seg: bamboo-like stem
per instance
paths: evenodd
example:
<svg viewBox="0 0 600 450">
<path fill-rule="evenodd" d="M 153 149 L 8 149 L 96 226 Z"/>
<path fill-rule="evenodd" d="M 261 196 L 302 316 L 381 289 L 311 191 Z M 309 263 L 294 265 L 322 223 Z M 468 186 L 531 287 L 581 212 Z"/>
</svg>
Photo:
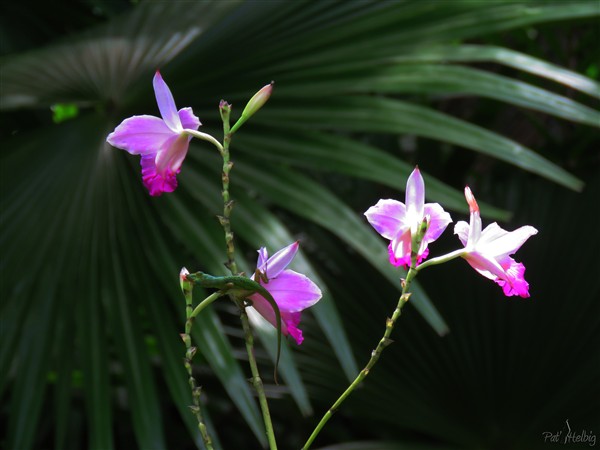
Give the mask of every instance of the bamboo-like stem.
<svg viewBox="0 0 600 450">
<path fill-rule="evenodd" d="M 417 250 L 413 249 L 419 249 L 422 240 L 428 227 L 428 222 L 424 220 L 419 226 L 415 234 L 412 238 L 411 249 L 411 264 L 405 280 L 402 281 L 402 291 L 396 307 L 391 318 L 386 319 L 386 325 L 384 334 L 371 354 L 371 357 L 366 365 L 359 373 L 355 379 L 328 410 L 317 425 L 302 448 L 302 450 L 308 450 L 320 432 L 329 420 L 345 400 L 362 382 L 368 375 L 379 359 L 384 349 L 392 342 L 390 336 L 397 320 L 400 316 L 403 307 L 407 302 L 411 294 L 409 292 L 411 282 L 418 274 L 417 266 L 418 258 Z"/>
<path fill-rule="evenodd" d="M 391 318 L 386 319 L 386 324 L 385 331 L 376 348 L 372 351 L 370 360 L 354 380 L 324 415 L 301 450 L 308 450 L 315 439 L 325 425 L 345 400 L 362 382 L 368 375 L 373 367 L 379 359 L 384 349 L 392 342 L 389 338 L 393 330 L 395 323 L 400 316 L 403 307 L 411 296 L 408 290 L 411 282 L 418 273 L 411 267 L 404 282 L 404 286 L 396 307 Z"/>
<path fill-rule="evenodd" d="M 261 409 L 265 426 L 265 430 L 269 445 L 270 450 L 276 450 L 277 446 L 269 409 L 267 399 L 264 390 L 263 384 L 254 355 L 253 344 L 254 341 L 247 314 L 245 310 L 245 305 L 240 305 L 240 316 L 245 336 L 246 347 L 249 359 L 249 363 L 252 375 L 251 382 L 253 386 L 258 394 L 259 402 Z"/>
<path fill-rule="evenodd" d="M 218 218 L 224 230 L 227 259 L 226 265 L 232 275 L 239 275 L 235 258 L 234 235 L 231 229 L 230 219 L 234 203 L 229 194 L 229 177 L 233 164 L 230 160 L 229 146 L 231 141 L 230 124 L 230 117 L 231 107 L 226 101 L 221 101 L 220 112 L 223 123 L 224 136 L 221 154 L 223 160 L 222 179 L 223 215 Z M 262 414 L 270 450 L 276 450 L 277 446 L 266 395 L 254 353 L 254 341 L 248 317 L 245 310 L 246 306 L 242 300 L 235 299 L 240 311 L 240 318 L 245 335 L 245 340 L 249 363 L 252 375 L 252 383 L 257 393 Z"/>
<path fill-rule="evenodd" d="M 193 375 L 192 362 L 194 356 L 197 348 L 192 346 L 190 333 L 192 328 L 194 318 L 199 312 L 198 308 L 193 311 L 192 298 L 192 283 L 188 282 L 183 275 L 181 282 L 182 289 L 186 302 L 186 316 L 185 331 L 181 336 L 186 347 L 186 351 L 184 361 L 184 365 L 188 374 L 188 381 L 192 395 L 193 404 L 190 408 L 196 418 L 201 436 L 207 450 L 213 450 L 212 442 L 206 426 L 204 422 L 201 406 L 201 387 L 197 386 L 196 381 Z M 213 293 L 199 304 L 205 306 L 211 303 L 219 297 L 220 293 Z"/>
</svg>

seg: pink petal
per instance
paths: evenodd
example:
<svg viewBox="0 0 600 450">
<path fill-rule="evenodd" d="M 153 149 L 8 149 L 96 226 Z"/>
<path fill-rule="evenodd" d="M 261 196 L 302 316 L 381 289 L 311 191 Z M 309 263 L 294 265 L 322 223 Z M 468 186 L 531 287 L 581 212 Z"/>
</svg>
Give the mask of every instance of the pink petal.
<svg viewBox="0 0 600 450">
<path fill-rule="evenodd" d="M 167 141 L 173 137 L 173 133 L 160 118 L 143 114 L 142 116 L 135 116 L 125 119 L 121 124 L 117 126 L 113 132 L 108 135 L 107 140 L 112 146 L 125 150 L 131 154 L 143 154 L 156 153 Z"/>
<path fill-rule="evenodd" d="M 277 303 L 282 312 L 298 312 L 311 306 L 318 302 L 322 295 L 320 289 L 309 278 L 304 275 L 291 270 L 284 270 L 275 278 L 271 278 L 268 283 L 260 282 L 271 294 Z"/>
<path fill-rule="evenodd" d="M 404 204 L 395 200 L 390 199 L 382 200 L 375 205 L 371 207 L 364 213 L 368 221 L 379 234 L 385 238 L 391 240 L 404 233 L 409 229 L 409 225 L 405 222 L 406 212 L 406 208 Z"/>
<path fill-rule="evenodd" d="M 517 295 L 524 298 L 530 297 L 529 290 L 529 285 L 524 278 L 525 267 L 522 263 L 518 263 L 511 258 L 508 257 L 500 263 L 505 269 L 505 277 L 496 279 L 495 282 L 501 286 L 505 295 L 508 296 L 515 296 Z"/>
<path fill-rule="evenodd" d="M 157 170 L 155 162 L 155 155 L 146 154 L 141 157 L 142 175 L 143 185 L 147 188 L 151 196 L 159 196 L 164 192 L 172 192 L 176 189 L 177 185 L 176 175 L 179 171 L 175 172 L 168 170 L 160 174 Z"/>
<path fill-rule="evenodd" d="M 425 191 L 425 187 L 423 178 L 417 166 L 410 175 L 407 181 L 406 192 L 406 202 L 407 214 L 411 217 L 411 221 L 414 220 L 419 222 L 423 219 L 424 215 Z"/>
<path fill-rule="evenodd" d="M 264 266 L 265 264 L 268 259 L 268 252 L 266 248 L 265 247 L 261 247 L 258 251 L 258 255 L 257 267 L 260 271 L 264 271 Z"/>
<path fill-rule="evenodd" d="M 177 110 L 173 96 L 167 85 L 158 71 L 157 71 L 154 77 L 153 82 L 154 89 L 157 102 L 161 115 L 167 126 L 174 132 L 178 133 L 183 129 L 181 120 Z"/>
<path fill-rule="evenodd" d="M 301 312 L 286 312 L 280 311 L 281 317 L 281 330 L 283 335 L 286 336 L 291 335 L 296 341 L 299 346 L 302 343 L 303 339 L 302 331 L 297 326 L 299 325 L 301 318 Z M 270 304 L 259 295 L 255 294 L 249 298 L 253 301 L 253 307 L 270 323 L 275 327 L 277 327 L 276 317 L 273 309 Z"/>
<path fill-rule="evenodd" d="M 424 205 L 424 212 L 426 216 L 429 216 L 429 226 L 422 241 L 426 243 L 430 243 L 436 240 L 444 232 L 448 225 L 452 220 L 449 214 L 437 203 L 432 203 Z"/>
<path fill-rule="evenodd" d="M 286 269 L 297 253 L 299 246 L 299 242 L 297 241 L 280 250 L 257 267 L 263 272 L 267 274 L 267 279 L 273 279 L 278 277 L 282 271 Z"/>
<path fill-rule="evenodd" d="M 388 251 L 390 263 L 396 267 L 401 266 L 407 267 L 410 266 L 411 260 L 411 235 L 410 230 L 406 230 L 403 234 L 391 241 L 388 247 Z"/>
<path fill-rule="evenodd" d="M 187 154 L 191 137 L 184 134 L 179 135 L 175 135 L 175 138 L 168 142 L 163 149 L 157 153 L 155 162 L 157 170 L 160 173 L 168 171 L 175 173 L 178 173 Z"/>
<path fill-rule="evenodd" d="M 178 114 L 180 118 L 182 125 L 184 129 L 190 129 L 197 130 L 201 124 L 199 118 L 193 114 L 192 108 L 187 107 L 179 110 Z"/>
<path fill-rule="evenodd" d="M 294 313 L 287 313 L 282 315 L 282 320 L 284 323 L 288 333 L 293 337 L 298 345 L 302 344 L 303 340 L 304 340 L 302 332 L 297 326 L 298 326 L 301 320 L 301 312 L 296 312 Z"/>
</svg>

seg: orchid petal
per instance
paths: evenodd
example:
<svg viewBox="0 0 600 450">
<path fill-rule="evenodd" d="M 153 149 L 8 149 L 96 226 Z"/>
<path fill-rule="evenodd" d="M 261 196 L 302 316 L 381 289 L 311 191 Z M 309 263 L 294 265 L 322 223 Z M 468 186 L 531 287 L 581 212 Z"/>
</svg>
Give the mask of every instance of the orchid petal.
<svg viewBox="0 0 600 450">
<path fill-rule="evenodd" d="M 298 326 L 301 320 L 301 312 L 295 312 L 293 313 L 288 313 L 282 314 L 282 319 L 289 334 L 293 338 L 299 346 L 304 340 L 302 332 L 297 326 Z"/>
<path fill-rule="evenodd" d="M 151 196 L 159 196 L 164 192 L 173 192 L 177 186 L 176 173 L 169 170 L 161 173 L 157 169 L 155 161 L 155 155 L 148 154 L 144 154 L 141 159 L 142 173 L 142 178 L 144 186 L 147 188 Z"/>
<path fill-rule="evenodd" d="M 299 242 L 297 241 L 280 250 L 270 257 L 263 265 L 259 266 L 259 270 L 266 273 L 268 279 L 277 278 L 283 270 L 284 271 L 294 258 L 299 248 Z"/>
<path fill-rule="evenodd" d="M 187 154 L 189 146 L 189 137 L 184 134 L 179 135 L 174 135 L 174 138 L 156 155 L 156 167 L 159 172 L 164 172 L 168 170 L 172 172 L 179 172 L 182 164 Z"/>
<path fill-rule="evenodd" d="M 458 235 L 459 238 L 464 247 L 465 246 L 467 245 L 470 225 L 466 222 L 464 221 L 460 221 L 455 224 L 454 230 L 454 234 Z"/>
<path fill-rule="evenodd" d="M 369 222 L 378 233 L 385 238 L 391 240 L 395 239 L 400 235 L 406 232 L 409 228 L 405 221 L 406 212 L 406 208 L 404 204 L 395 200 L 390 199 L 382 200 L 375 205 L 369 208 L 364 214 Z"/>
<path fill-rule="evenodd" d="M 162 118 L 168 127 L 174 132 L 178 133 L 183 130 L 182 122 L 178 113 L 172 93 L 157 70 L 153 80 L 153 85 L 157 102 Z"/>
<path fill-rule="evenodd" d="M 406 267 L 410 265 L 411 261 L 411 234 L 409 228 L 401 235 L 391 241 L 388 247 L 389 259 L 391 264 L 397 267 L 402 266 Z"/>
<path fill-rule="evenodd" d="M 193 108 L 187 107 L 179 110 L 178 114 L 181 121 L 182 126 L 184 129 L 188 129 L 197 130 L 201 124 L 199 118 L 193 114 Z"/>
<path fill-rule="evenodd" d="M 511 232 L 502 229 L 496 223 L 492 223 L 485 228 L 481 234 L 478 247 L 487 254 L 494 255 L 498 257 L 515 253 L 531 236 L 537 234 L 538 230 L 531 226 L 524 226 Z"/>
<path fill-rule="evenodd" d="M 257 269 L 261 271 L 261 272 L 264 271 L 264 266 L 265 264 L 268 259 L 268 252 L 266 248 L 262 247 L 258 250 L 258 254 Z"/>
<path fill-rule="evenodd" d="M 107 142 L 113 146 L 125 150 L 131 154 L 155 154 L 173 135 L 172 131 L 165 125 L 164 121 L 157 117 L 148 115 L 142 115 L 140 116 L 134 116 L 126 119 L 117 126 L 113 132 L 108 135 Z"/>
<path fill-rule="evenodd" d="M 272 278 L 266 283 L 260 282 L 271 294 L 279 307 L 281 312 L 298 312 L 315 304 L 321 298 L 322 294 L 319 288 L 309 278 L 304 275 L 288 269 L 281 272 L 276 278 Z"/>
<path fill-rule="evenodd" d="M 420 222 L 424 216 L 425 192 L 424 180 L 417 166 L 413 171 L 408 178 L 406 188 L 406 207 L 408 216 L 412 219 L 411 222 L 416 221 Z"/>
<path fill-rule="evenodd" d="M 501 264 L 505 269 L 506 279 L 497 279 L 494 281 L 503 288 L 503 291 L 506 296 L 513 296 L 517 295 L 524 298 L 530 297 L 529 290 L 529 285 L 524 278 L 525 267 L 522 263 L 518 263 L 513 259 L 507 256 Z"/>
<path fill-rule="evenodd" d="M 451 216 L 437 203 L 430 203 L 424 205 L 424 212 L 425 216 L 429 216 L 429 226 L 423 238 L 423 242 L 428 243 L 435 241 L 445 230 L 447 228 L 448 224 L 452 222 Z"/>
</svg>

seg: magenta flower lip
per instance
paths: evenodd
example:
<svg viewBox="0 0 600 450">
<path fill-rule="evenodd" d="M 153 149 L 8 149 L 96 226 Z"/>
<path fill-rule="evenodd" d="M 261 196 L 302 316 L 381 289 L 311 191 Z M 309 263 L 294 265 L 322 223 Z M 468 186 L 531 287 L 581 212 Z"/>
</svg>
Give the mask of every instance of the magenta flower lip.
<svg viewBox="0 0 600 450">
<path fill-rule="evenodd" d="M 376 205 L 369 208 L 365 213 L 366 218 L 379 234 L 390 241 L 388 249 L 390 263 L 396 266 L 403 266 L 407 268 L 411 263 L 411 254 L 412 238 L 419 228 L 420 224 L 425 220 L 429 220 L 429 225 L 418 250 L 418 264 L 428 256 L 428 244 L 436 240 L 443 232 L 452 220 L 449 214 L 437 203 L 425 203 L 425 190 L 424 181 L 417 166 L 409 177 L 407 182 L 405 204 L 391 199 L 380 199 Z"/>
<path fill-rule="evenodd" d="M 465 189 L 465 196 L 470 208 L 470 222 L 460 221 L 455 225 L 454 233 L 458 236 L 465 248 L 462 256 L 481 275 L 494 281 L 501 286 L 506 296 L 519 296 L 525 298 L 529 297 L 529 285 L 524 278 L 525 266 L 521 263 L 517 263 L 510 255 L 514 254 L 530 237 L 538 233 L 538 230 L 531 226 L 523 226 L 511 232 L 504 230 L 496 223 L 492 223 L 482 230 L 482 224 L 478 205 L 468 185 Z"/>
<path fill-rule="evenodd" d="M 299 242 L 297 241 L 280 250 L 269 258 L 267 250 L 263 247 L 258 250 L 257 270 L 266 276 L 267 281 L 260 279 L 255 281 L 259 282 L 272 295 L 280 310 L 282 325 L 281 329 L 284 335 L 291 335 L 299 345 L 303 340 L 302 331 L 298 328 L 301 318 L 301 312 L 319 301 L 322 297 L 322 293 L 316 284 L 306 276 L 286 268 L 291 262 L 299 249 Z M 249 297 L 253 303 L 253 307 L 269 322 L 276 327 L 276 318 L 272 306 L 259 294 L 254 294 Z"/>
<path fill-rule="evenodd" d="M 113 146 L 124 150 L 131 154 L 141 156 L 142 175 L 143 183 L 148 190 L 151 196 L 158 196 L 165 192 L 173 192 L 177 186 L 176 175 L 180 172 L 182 164 L 187 154 L 191 137 L 185 130 L 197 130 L 201 124 L 198 118 L 193 113 L 192 109 L 188 107 L 177 110 L 174 99 L 170 90 L 157 70 L 153 80 L 153 86 L 161 118 L 149 115 L 134 116 L 126 119 L 116 127 L 114 131 L 108 135 L 107 142 Z"/>
</svg>

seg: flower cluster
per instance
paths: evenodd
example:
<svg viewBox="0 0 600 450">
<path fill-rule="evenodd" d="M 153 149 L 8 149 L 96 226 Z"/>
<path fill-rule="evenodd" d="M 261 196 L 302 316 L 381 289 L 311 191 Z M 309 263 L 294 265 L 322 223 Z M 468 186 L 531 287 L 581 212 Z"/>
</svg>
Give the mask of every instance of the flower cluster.
<svg viewBox="0 0 600 450">
<path fill-rule="evenodd" d="M 407 267 L 412 264 L 411 254 L 417 254 L 417 268 L 428 255 L 428 245 L 439 237 L 452 220 L 439 204 L 424 204 L 425 192 L 423 179 L 417 167 L 408 178 L 406 190 L 406 204 L 391 199 L 381 200 L 365 212 L 368 221 L 379 234 L 391 241 L 388 248 L 391 265 Z M 521 263 L 517 263 L 510 255 L 514 254 L 528 238 L 538 233 L 533 226 L 524 226 L 512 232 L 505 231 L 496 223 L 489 224 L 483 231 L 478 205 L 469 187 L 465 187 L 465 196 L 470 209 L 470 224 L 460 220 L 455 226 L 454 230 L 465 248 L 461 251 L 453 252 L 451 257 L 461 256 L 480 274 L 494 281 L 501 286 L 506 296 L 514 296 L 529 297 L 529 286 L 524 278 L 525 266 Z M 414 236 L 425 221 L 428 226 L 418 249 L 413 249 Z M 438 257 L 434 259 L 441 262 L 451 258 Z"/>
</svg>

